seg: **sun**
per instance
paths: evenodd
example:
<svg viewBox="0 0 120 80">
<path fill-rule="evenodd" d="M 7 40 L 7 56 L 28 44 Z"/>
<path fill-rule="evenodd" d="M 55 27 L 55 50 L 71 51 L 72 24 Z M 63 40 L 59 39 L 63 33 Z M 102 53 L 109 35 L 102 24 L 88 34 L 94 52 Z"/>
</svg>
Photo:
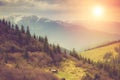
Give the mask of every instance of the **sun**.
<svg viewBox="0 0 120 80">
<path fill-rule="evenodd" d="M 93 15 L 97 17 L 98 17 L 102 16 L 104 11 L 102 7 L 101 6 L 97 6 L 93 8 Z"/>
</svg>

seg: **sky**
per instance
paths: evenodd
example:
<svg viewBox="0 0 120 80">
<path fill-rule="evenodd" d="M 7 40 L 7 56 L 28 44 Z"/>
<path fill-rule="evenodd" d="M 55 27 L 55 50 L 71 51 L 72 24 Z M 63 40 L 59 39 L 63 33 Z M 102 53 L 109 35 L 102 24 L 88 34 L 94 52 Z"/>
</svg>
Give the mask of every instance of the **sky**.
<svg viewBox="0 0 120 80">
<path fill-rule="evenodd" d="M 37 15 L 41 17 L 46 17 L 59 20 L 74 21 L 85 20 L 89 21 L 94 20 L 113 21 L 120 21 L 120 0 L 0 0 L 0 17 L 3 17 L 11 15 Z M 98 17 L 97 17 L 93 14 L 93 10 L 96 6 L 100 6 L 103 10 L 103 12 L 102 16 Z"/>
<path fill-rule="evenodd" d="M 101 31 L 113 34 L 120 34 L 119 32 L 120 28 L 120 0 L 0 0 L 0 18 L 3 18 L 7 16 L 22 15 L 35 15 L 41 17 L 45 17 L 54 20 L 59 20 L 71 22 L 80 23 L 80 27 L 82 25 L 85 27 L 99 31 Z M 64 37 L 63 39 L 59 39 L 63 41 L 64 41 Z M 84 25 L 82 24 L 83 22 L 84 24 Z M 78 33 L 79 35 L 81 34 L 79 33 Z M 78 44 L 78 42 L 75 43 Z M 75 27 L 74 25 L 73 27 Z M 79 42 L 79 39 L 78 40 Z"/>
</svg>

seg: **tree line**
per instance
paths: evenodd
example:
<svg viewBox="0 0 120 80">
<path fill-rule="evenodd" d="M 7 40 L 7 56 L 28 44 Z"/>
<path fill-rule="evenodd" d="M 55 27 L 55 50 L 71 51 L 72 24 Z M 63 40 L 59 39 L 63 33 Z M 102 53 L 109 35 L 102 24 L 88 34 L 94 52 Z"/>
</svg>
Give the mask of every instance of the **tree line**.
<svg viewBox="0 0 120 80">
<path fill-rule="evenodd" d="M 63 58 L 63 55 L 66 54 L 66 49 L 61 48 L 58 43 L 57 45 L 54 44 L 50 44 L 48 40 L 47 36 L 43 37 L 41 36 L 31 35 L 30 30 L 28 25 L 26 29 L 25 28 L 22 24 L 20 28 L 17 24 L 15 25 L 14 25 L 4 19 L 2 20 L 0 20 L 0 53 L 6 53 L 6 60 L 7 58 L 7 53 L 12 53 L 19 52 L 23 53 L 23 57 L 25 58 L 29 58 L 29 56 L 28 52 L 37 52 L 37 51 L 46 53 L 46 54 L 52 58 L 52 63 L 56 64 L 57 65 L 59 64 L 56 62 L 60 62 Z"/>
<path fill-rule="evenodd" d="M 84 64 L 87 63 L 97 67 L 98 69 L 106 71 L 109 75 L 109 77 L 114 79 L 115 80 L 119 80 L 120 78 L 120 46 L 115 48 L 114 47 L 114 51 L 118 54 L 116 56 L 112 55 L 112 52 L 108 52 L 104 55 L 103 59 L 104 61 L 103 62 L 101 61 L 95 62 L 92 60 L 88 58 L 86 58 L 78 54 L 75 50 L 74 48 L 73 51 L 70 52 L 70 55 L 74 57 L 79 60 L 82 60 Z M 95 74 L 94 78 L 90 77 L 92 76 L 87 75 L 82 79 L 84 80 L 102 80 L 100 78 L 100 74 Z"/>
</svg>

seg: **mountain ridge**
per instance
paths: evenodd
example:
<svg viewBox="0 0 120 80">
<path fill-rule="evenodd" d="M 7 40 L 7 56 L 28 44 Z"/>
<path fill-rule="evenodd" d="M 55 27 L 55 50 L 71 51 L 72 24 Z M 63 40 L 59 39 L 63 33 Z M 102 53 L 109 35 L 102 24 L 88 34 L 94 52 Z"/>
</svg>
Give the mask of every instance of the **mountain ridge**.
<svg viewBox="0 0 120 80">
<path fill-rule="evenodd" d="M 17 21 L 17 23 L 20 27 L 22 25 L 26 26 L 24 27 L 29 26 L 32 34 L 36 33 L 34 34 L 39 35 L 43 35 L 43 36 L 47 35 L 50 40 L 51 43 L 56 43 L 57 45 L 57 43 L 61 44 L 61 46 L 66 48 L 69 49 L 76 48 L 77 51 L 82 50 L 82 51 L 88 48 L 92 45 L 93 47 L 99 44 L 105 43 L 111 41 L 118 40 L 120 37 L 120 35 L 112 34 L 104 32 L 88 29 L 81 25 L 70 23 L 58 20 L 53 20 L 43 17 L 40 18 L 40 17 L 33 15 L 31 16 L 24 16 L 20 19 L 22 20 Z M 13 20 L 20 16 L 15 17 L 17 16 L 15 16 L 14 19 L 13 19 L 9 19 L 9 16 L 8 19 L 8 20 L 12 20 L 14 21 L 10 21 L 13 22 L 15 21 Z"/>
</svg>

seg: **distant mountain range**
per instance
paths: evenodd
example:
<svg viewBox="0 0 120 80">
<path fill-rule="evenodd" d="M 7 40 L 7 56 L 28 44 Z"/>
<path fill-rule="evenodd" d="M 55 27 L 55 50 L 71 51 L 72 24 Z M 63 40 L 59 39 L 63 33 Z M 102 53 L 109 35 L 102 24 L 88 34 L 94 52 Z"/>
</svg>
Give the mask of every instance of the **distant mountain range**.
<svg viewBox="0 0 120 80">
<path fill-rule="evenodd" d="M 66 48 L 69 49 L 75 48 L 77 50 L 82 50 L 93 47 L 102 43 L 105 43 L 111 41 L 120 39 L 120 35 L 116 34 L 113 34 L 105 32 L 97 31 L 86 28 L 84 26 L 71 23 L 63 22 L 65 21 L 53 20 L 43 17 L 41 18 L 39 17 L 34 15 L 30 16 L 25 16 L 17 15 L 15 16 L 10 16 L 6 18 L 8 20 L 15 24 L 18 24 L 19 26 L 24 25 L 25 27 L 29 26 L 30 28 L 31 33 L 33 34 L 40 35 L 44 36 L 47 35 L 51 43 L 59 43 L 61 46 Z"/>
</svg>

